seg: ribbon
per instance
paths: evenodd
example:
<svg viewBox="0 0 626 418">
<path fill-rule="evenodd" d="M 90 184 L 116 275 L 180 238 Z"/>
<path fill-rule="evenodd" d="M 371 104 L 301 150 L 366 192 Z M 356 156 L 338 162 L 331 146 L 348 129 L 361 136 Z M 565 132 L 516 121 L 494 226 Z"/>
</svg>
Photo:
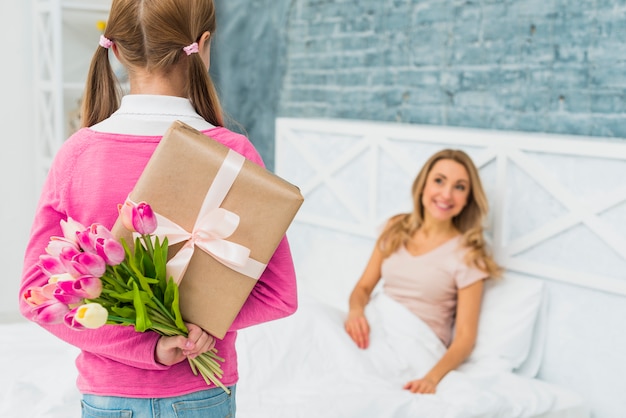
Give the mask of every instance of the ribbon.
<svg viewBox="0 0 626 418">
<path fill-rule="evenodd" d="M 229 268 L 254 279 L 258 279 L 265 269 L 266 265 L 249 257 L 250 249 L 242 245 L 225 240 L 238 228 L 240 218 L 237 214 L 220 207 L 241 169 L 245 160 L 244 156 L 230 150 L 218 171 L 206 195 L 193 228 L 190 232 L 169 219 L 157 213 L 157 228 L 153 236 L 158 236 L 161 241 L 167 236 L 169 245 L 184 242 L 182 248 L 167 262 L 166 269 L 168 277 L 173 277 L 176 283 L 180 283 L 196 247 L 204 251 Z"/>
</svg>

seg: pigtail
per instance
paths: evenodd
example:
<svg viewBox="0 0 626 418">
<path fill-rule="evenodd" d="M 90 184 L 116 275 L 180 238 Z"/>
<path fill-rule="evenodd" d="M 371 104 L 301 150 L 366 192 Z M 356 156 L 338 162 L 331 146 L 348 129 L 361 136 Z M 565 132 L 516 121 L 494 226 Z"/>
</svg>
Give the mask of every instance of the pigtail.
<svg viewBox="0 0 626 418">
<path fill-rule="evenodd" d="M 189 98 L 196 111 L 206 120 L 214 126 L 224 126 L 223 114 L 220 102 L 214 85 L 204 64 L 198 54 L 191 54 L 188 67 L 189 73 Z"/>
<path fill-rule="evenodd" d="M 82 127 L 89 127 L 109 117 L 119 107 L 121 92 L 115 76 L 111 67 L 108 55 L 109 49 L 102 47 L 98 47 L 92 59 L 88 74 L 83 97 L 81 117 L 81 123 Z"/>
</svg>

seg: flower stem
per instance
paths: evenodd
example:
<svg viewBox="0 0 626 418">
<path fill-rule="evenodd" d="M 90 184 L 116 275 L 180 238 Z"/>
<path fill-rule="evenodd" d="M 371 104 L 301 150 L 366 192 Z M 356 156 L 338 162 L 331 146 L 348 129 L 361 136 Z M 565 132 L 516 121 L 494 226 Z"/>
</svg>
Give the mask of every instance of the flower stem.
<svg viewBox="0 0 626 418">
<path fill-rule="evenodd" d="M 195 369 L 199 371 L 202 376 L 207 384 L 208 385 L 213 384 L 223 389 L 226 393 L 230 395 L 230 390 L 225 386 L 217 379 L 215 378 L 216 374 L 201 361 L 200 356 L 193 359 L 187 358 L 193 370 Z M 220 378 L 223 376 L 219 375 L 217 376 Z"/>
<path fill-rule="evenodd" d="M 157 297 L 152 296 L 152 299 L 159 308 L 159 311 L 164 315 L 175 325 L 176 321 L 174 317 L 169 311 L 161 302 Z M 185 332 L 188 330 L 184 330 Z"/>
<path fill-rule="evenodd" d="M 155 259 L 154 258 L 154 249 L 152 241 L 150 237 L 150 235 L 141 235 L 143 242 L 144 240 L 145 247 L 147 250 L 151 260 Z"/>
<path fill-rule="evenodd" d="M 135 321 L 132 320 L 127 318 L 117 317 L 119 316 L 108 315 L 108 320 L 111 321 L 115 322 L 115 324 L 126 325 L 130 326 L 135 325 Z"/>
</svg>

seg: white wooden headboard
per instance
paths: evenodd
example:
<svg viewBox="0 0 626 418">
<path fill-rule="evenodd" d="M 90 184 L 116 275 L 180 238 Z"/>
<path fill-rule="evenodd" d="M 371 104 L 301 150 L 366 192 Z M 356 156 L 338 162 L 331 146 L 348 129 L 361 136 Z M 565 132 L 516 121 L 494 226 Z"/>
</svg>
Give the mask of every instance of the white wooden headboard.
<svg viewBox="0 0 626 418">
<path fill-rule="evenodd" d="M 314 234 L 321 229 L 345 250 L 343 257 L 367 257 L 378 228 L 391 214 L 411 210 L 410 185 L 422 165 L 430 155 L 443 148 L 459 148 L 467 152 L 478 166 L 491 206 L 487 229 L 497 261 L 510 271 L 626 296 L 626 141 L 553 135 L 347 120 L 278 118 L 276 125 L 276 173 L 302 188 L 305 201 L 292 227 L 299 232 L 290 234 L 296 265 L 301 254 L 315 251 Z M 366 258 L 351 272 L 350 285 L 345 283 L 337 299 L 345 301 L 345 294 L 358 278 Z M 327 277 L 307 277 L 313 288 L 335 279 Z M 347 234 L 357 239 L 343 242 L 341 237 Z M 317 276 L 327 276 L 331 272 L 325 271 Z"/>
</svg>

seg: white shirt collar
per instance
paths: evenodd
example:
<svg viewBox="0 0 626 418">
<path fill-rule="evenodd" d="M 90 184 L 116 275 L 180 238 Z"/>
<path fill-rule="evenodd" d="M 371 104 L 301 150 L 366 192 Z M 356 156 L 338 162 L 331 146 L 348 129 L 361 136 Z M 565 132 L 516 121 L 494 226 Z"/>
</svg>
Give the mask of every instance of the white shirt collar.
<svg viewBox="0 0 626 418">
<path fill-rule="evenodd" d="M 197 113 L 188 99 L 174 96 L 130 94 L 122 97 L 120 108 L 108 118 L 97 124 L 93 125 L 90 129 L 100 132 L 120 134 L 150 136 L 162 136 L 174 121 L 179 120 L 201 131 L 215 127 L 206 121 Z"/>
</svg>

